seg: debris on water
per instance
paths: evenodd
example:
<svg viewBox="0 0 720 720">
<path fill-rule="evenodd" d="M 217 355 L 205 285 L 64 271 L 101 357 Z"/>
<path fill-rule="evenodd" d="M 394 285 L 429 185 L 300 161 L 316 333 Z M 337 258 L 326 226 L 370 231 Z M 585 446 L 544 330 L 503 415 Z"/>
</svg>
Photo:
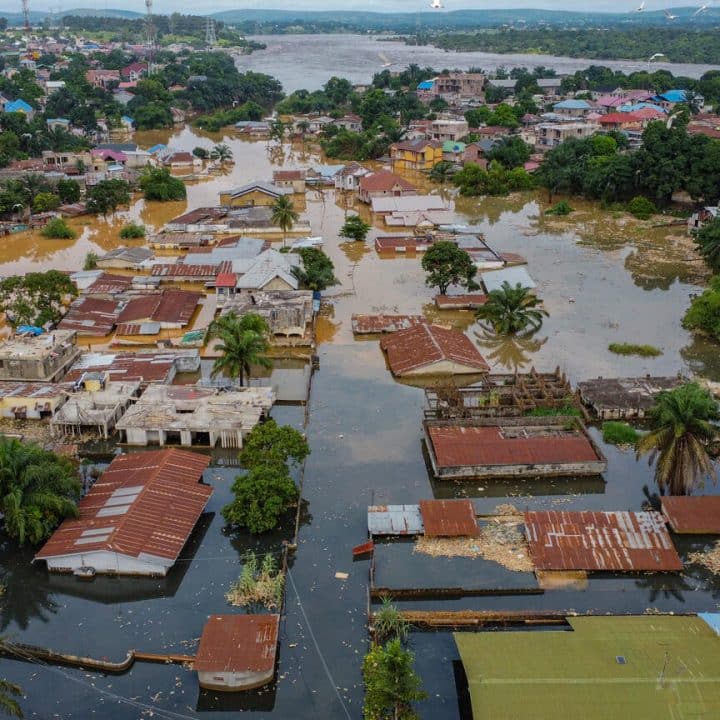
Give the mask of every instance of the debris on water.
<svg viewBox="0 0 720 720">
<path fill-rule="evenodd" d="M 336 572 L 335 574 L 335 578 L 343 581 L 348 579 L 349 577 L 349 573 L 343 572 Z"/>
<path fill-rule="evenodd" d="M 711 550 L 694 552 L 687 556 L 687 563 L 697 564 L 704 567 L 714 574 L 720 574 L 720 540 L 710 549 Z"/>
</svg>

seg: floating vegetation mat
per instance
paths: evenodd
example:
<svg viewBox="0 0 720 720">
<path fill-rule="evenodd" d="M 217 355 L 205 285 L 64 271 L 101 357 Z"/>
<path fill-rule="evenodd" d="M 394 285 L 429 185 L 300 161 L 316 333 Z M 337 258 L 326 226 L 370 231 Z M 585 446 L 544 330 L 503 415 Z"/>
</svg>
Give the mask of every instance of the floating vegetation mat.
<svg viewBox="0 0 720 720">
<path fill-rule="evenodd" d="M 510 570 L 518 572 L 532 572 L 534 567 L 530 558 L 528 545 L 524 536 L 518 527 L 522 522 L 522 517 L 512 505 L 501 505 L 496 509 L 502 515 L 492 519 L 481 528 L 479 536 L 474 537 L 443 538 L 420 536 L 416 543 L 413 551 L 435 557 L 454 557 L 481 558 L 495 562 Z"/>
<path fill-rule="evenodd" d="M 718 541 L 711 550 L 707 551 L 691 553 L 687 559 L 687 563 L 698 564 L 708 569 L 714 574 L 720 575 L 720 541 Z"/>
</svg>

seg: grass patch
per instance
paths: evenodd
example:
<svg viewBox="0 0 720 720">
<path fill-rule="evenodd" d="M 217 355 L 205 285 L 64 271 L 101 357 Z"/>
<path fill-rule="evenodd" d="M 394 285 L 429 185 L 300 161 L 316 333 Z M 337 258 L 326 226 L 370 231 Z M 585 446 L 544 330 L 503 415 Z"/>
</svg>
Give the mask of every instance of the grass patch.
<svg viewBox="0 0 720 720">
<path fill-rule="evenodd" d="M 616 445 L 628 445 L 635 446 L 638 440 L 641 436 L 637 430 L 628 424 L 623 422 L 609 421 L 602 424 L 602 433 L 603 439 L 606 443 Z"/>
<path fill-rule="evenodd" d="M 545 215 L 554 216 L 566 216 L 572 213 L 574 210 L 570 205 L 567 200 L 562 200 L 553 205 L 552 207 L 545 211 Z"/>
<path fill-rule="evenodd" d="M 566 406 L 555 408 L 550 408 L 540 407 L 532 409 L 525 414 L 528 417 L 554 417 L 571 416 L 580 417 L 582 414 L 579 409 L 571 405 L 564 405 Z"/>
<path fill-rule="evenodd" d="M 284 585 L 284 575 L 278 568 L 273 554 L 266 554 L 263 558 L 260 566 L 257 555 L 251 551 L 243 559 L 244 564 L 241 575 L 226 594 L 226 600 L 233 606 L 245 606 L 262 605 L 269 609 L 277 609 L 281 607 Z"/>
<path fill-rule="evenodd" d="M 643 357 L 657 357 L 663 354 L 662 350 L 654 346 L 628 343 L 611 343 L 608 347 L 609 351 L 616 354 L 629 356 L 630 355 L 635 355 Z"/>
</svg>

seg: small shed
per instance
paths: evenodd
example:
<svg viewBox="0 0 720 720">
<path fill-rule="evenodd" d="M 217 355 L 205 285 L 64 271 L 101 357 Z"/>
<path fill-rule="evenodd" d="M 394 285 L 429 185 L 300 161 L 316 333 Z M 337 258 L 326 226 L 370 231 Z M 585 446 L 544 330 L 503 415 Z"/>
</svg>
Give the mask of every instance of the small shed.
<svg viewBox="0 0 720 720">
<path fill-rule="evenodd" d="M 249 614 L 211 615 L 203 630 L 193 668 L 197 671 L 200 688 L 228 692 L 247 690 L 258 688 L 270 682 L 274 676 L 280 616 L 276 614 L 262 615 Z"/>
</svg>

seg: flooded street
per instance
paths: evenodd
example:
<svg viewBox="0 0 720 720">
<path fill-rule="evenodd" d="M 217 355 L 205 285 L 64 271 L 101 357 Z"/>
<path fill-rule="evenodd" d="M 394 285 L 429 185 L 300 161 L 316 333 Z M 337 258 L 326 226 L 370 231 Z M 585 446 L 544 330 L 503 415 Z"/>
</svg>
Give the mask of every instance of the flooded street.
<svg viewBox="0 0 720 720">
<path fill-rule="evenodd" d="M 367 83 L 390 62 L 392 70 L 400 70 L 411 64 L 438 69 L 459 69 L 480 68 L 490 73 L 500 67 L 510 68 L 524 66 L 531 68 L 542 66 L 554 69 L 558 74 L 570 74 L 593 65 L 601 65 L 628 73 L 647 70 L 647 60 L 593 60 L 536 54 L 503 54 L 476 52 L 449 52 L 430 46 L 413 47 L 398 41 L 379 40 L 372 36 L 344 34 L 294 35 L 253 35 L 248 38 L 268 45 L 267 49 L 240 57 L 237 62 L 239 69 L 266 73 L 279 79 L 287 93 L 303 88 L 311 90 L 319 89 L 333 75 L 349 79 L 352 83 Z M 655 62 L 652 69 L 669 71 L 675 75 L 696 78 L 718 66 Z"/>
<path fill-rule="evenodd" d="M 304 470 L 302 525 L 287 584 L 286 611 L 281 623 L 277 683 L 262 691 L 224 696 L 198 690 L 196 675 L 182 667 L 141 664 L 119 677 L 1 660 L 3 677 L 24 687 L 27 718 L 87 719 L 236 717 L 236 710 L 248 710 L 257 719 L 361 718 L 362 710 L 361 661 L 366 649 L 368 561 L 353 562 L 351 549 L 367 537 L 367 506 L 372 503 L 414 503 L 430 497 L 472 497 L 480 513 L 491 513 L 499 503 L 512 502 L 518 509 L 579 509 L 639 510 L 654 489 L 652 469 L 632 453 L 604 445 L 596 428 L 591 431 L 609 460 L 605 479 L 459 483 L 430 481 L 421 446 L 422 390 L 392 379 L 376 340 L 354 341 L 350 324 L 352 312 L 424 313 L 433 320 L 465 328 L 495 371 L 535 368 L 549 371 L 558 366 L 574 381 L 593 377 L 695 372 L 720 381 L 717 346 L 696 340 L 679 325 L 692 293 L 699 292 L 704 273 L 691 262 L 683 227 L 657 229 L 573 200 L 578 212 L 567 221 L 543 219 L 546 197 L 531 193 L 504 199 L 458 199 L 454 221 L 480 225 L 491 248 L 523 254 L 551 316 L 532 340 L 497 339 L 483 335 L 471 313 L 438 313 L 417 257 L 379 258 L 371 243 L 380 226 L 376 226 L 367 245 L 342 243 L 337 235 L 348 208 L 332 191 L 308 192 L 305 213 L 315 235 L 322 235 L 342 285 L 328 290 L 318 328 L 319 368 L 312 380 L 307 433 L 312 452 Z M 0 554 L 0 573 L 7 592 L 0 600 L 1 633 L 10 639 L 79 654 L 121 660 L 130 648 L 192 654 L 207 615 L 231 611 L 223 596 L 240 573 L 242 554 L 250 548 L 278 550 L 281 540 L 293 537 L 290 523 L 259 541 L 245 534 L 225 534 L 220 510 L 230 499 L 233 457 L 219 451 L 204 479 L 216 488 L 206 512 L 177 565 L 165 579 L 104 578 L 86 584 L 31 565 L 32 550 L 18 551 L 5 543 Z M 77 269 L 88 250 L 105 251 L 120 244 L 117 230 L 131 218 L 156 229 L 187 208 L 216 204 L 218 190 L 253 180 L 269 180 L 275 167 L 304 167 L 323 161 L 307 148 L 244 142 L 228 134 L 202 134 L 188 128 L 171 133 L 137 133 L 136 140 L 143 148 L 162 141 L 182 151 L 226 141 L 236 160 L 228 175 L 189 184 L 187 203 L 146 204 L 141 200 L 106 221 L 82 218 L 70 222 L 80 232 L 76 241 L 53 241 L 28 233 L 2 239 L 0 275 L 48 268 Z M 679 612 L 714 610 L 720 602 L 720 581 L 692 565 L 683 573 L 662 575 L 593 576 L 584 589 L 552 590 L 533 596 L 480 597 L 443 601 L 443 609 L 545 609 L 640 613 L 649 608 Z M 453 664 L 459 658 L 450 633 L 413 633 L 411 642 L 429 699 L 419 706 L 421 718 L 460 720 Z M 530 579 L 489 562 L 462 564 L 443 564 L 437 573 L 467 572 L 475 586 L 526 584 Z M 405 547 L 382 550 L 378 568 L 398 587 L 418 561 Z M 607 351 L 609 342 L 649 343 L 662 348 L 664 354 L 654 359 L 616 356 Z M 277 421 L 303 428 L 304 407 L 276 405 L 272 414 Z M 682 557 L 708 543 L 704 536 L 690 536 L 677 542 Z M 438 601 L 402 602 L 403 608 L 438 608 Z M 347 582 L 334 578 L 337 571 L 350 573 Z M 308 39 L 283 36 L 289 43 Z M 246 59 L 258 63 L 261 52 Z"/>
</svg>

